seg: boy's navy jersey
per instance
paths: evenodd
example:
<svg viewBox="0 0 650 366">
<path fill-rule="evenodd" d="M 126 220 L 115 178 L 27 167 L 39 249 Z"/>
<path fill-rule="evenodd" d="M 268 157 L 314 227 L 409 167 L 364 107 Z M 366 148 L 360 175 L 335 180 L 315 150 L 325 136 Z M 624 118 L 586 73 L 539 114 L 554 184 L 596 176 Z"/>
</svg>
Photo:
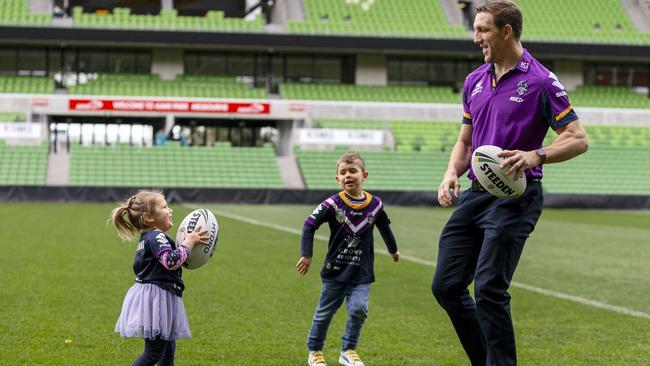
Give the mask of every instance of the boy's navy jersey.
<svg viewBox="0 0 650 366">
<path fill-rule="evenodd" d="M 390 227 L 390 221 L 384 209 L 381 199 L 366 192 L 364 200 L 354 200 L 343 191 L 330 197 L 321 203 L 305 221 L 301 246 L 301 256 L 312 256 L 314 232 L 326 221 L 329 225 L 331 234 L 329 240 L 327 253 L 321 275 L 325 279 L 349 283 L 369 283 L 374 281 L 374 248 L 373 229 L 376 224 L 390 253 L 398 252 L 396 242 Z"/>
<path fill-rule="evenodd" d="M 182 271 L 181 267 L 174 270 L 168 270 L 161 264 L 158 258 L 162 252 L 177 249 L 173 240 L 163 232 L 158 230 L 150 230 L 142 233 L 136 252 L 133 268 L 136 278 L 136 282 L 154 284 L 181 297 L 185 287 L 182 278 Z"/>
</svg>

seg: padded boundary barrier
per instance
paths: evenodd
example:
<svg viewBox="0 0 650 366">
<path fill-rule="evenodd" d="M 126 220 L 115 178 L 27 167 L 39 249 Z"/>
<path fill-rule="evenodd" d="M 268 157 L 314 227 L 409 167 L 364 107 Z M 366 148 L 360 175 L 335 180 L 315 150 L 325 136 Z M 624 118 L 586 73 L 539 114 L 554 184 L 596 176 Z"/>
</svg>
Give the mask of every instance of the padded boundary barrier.
<svg viewBox="0 0 650 366">
<path fill-rule="evenodd" d="M 211 189 L 177 188 L 164 188 L 164 193 L 168 203 L 221 203 L 262 204 L 317 204 L 335 192 L 328 190 L 253 189 L 233 189 L 219 188 Z M 136 192 L 139 188 L 117 187 L 30 186 L 0 186 L 0 202 L 116 202 L 124 200 Z M 632 209 L 637 210 L 650 209 L 650 196 L 630 195 L 559 194 L 546 193 L 544 199 L 544 206 L 555 208 L 604 209 Z M 405 206 L 438 206 L 436 192 L 396 191 L 371 191 L 380 198 L 388 205 Z"/>
</svg>

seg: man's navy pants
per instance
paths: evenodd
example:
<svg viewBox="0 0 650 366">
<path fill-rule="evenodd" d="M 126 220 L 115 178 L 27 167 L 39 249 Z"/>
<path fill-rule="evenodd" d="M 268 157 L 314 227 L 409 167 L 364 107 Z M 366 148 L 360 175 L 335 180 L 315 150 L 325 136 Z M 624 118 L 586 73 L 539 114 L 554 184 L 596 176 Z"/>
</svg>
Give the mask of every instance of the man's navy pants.
<svg viewBox="0 0 650 366">
<path fill-rule="evenodd" d="M 542 186 L 539 181 L 529 180 L 524 195 L 513 199 L 500 199 L 487 192 L 474 188 L 468 189 L 461 194 L 459 207 L 453 213 L 440 236 L 436 270 L 432 285 L 432 292 L 439 303 L 446 311 L 473 366 L 505 366 L 516 365 L 516 352 L 514 332 L 510 310 L 510 297 L 508 290 L 526 240 L 534 229 L 542 210 L 543 200 Z M 474 299 L 469 295 L 468 287 L 474 280 Z"/>
</svg>

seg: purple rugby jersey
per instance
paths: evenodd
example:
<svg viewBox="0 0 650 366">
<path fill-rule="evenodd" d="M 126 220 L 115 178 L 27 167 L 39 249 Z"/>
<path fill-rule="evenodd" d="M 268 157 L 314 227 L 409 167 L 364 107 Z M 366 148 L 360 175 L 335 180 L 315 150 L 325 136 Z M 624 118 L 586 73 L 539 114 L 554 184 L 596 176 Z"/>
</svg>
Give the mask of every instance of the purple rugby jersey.
<svg viewBox="0 0 650 366">
<path fill-rule="evenodd" d="M 578 119 L 570 103 L 565 89 L 556 76 L 534 58 L 524 49 L 517 66 L 502 76 L 498 83 L 495 83 L 494 64 L 484 64 L 468 75 L 464 82 L 463 95 L 463 124 L 472 124 L 472 146 L 473 150 L 482 145 L 495 145 L 507 150 L 516 150 L 531 151 L 541 147 L 549 126 L 555 129 Z M 543 174 L 541 165 L 525 171 L 528 178 L 541 178 Z M 472 180 L 476 180 L 470 166 L 468 177 Z"/>
<path fill-rule="evenodd" d="M 322 279 L 332 280 L 348 283 L 367 283 L 374 282 L 374 243 L 373 230 L 376 225 L 390 253 L 394 253 L 398 250 L 396 242 L 390 226 L 390 222 L 380 198 L 364 191 L 365 199 L 356 201 L 342 191 L 324 200 L 307 218 L 303 226 L 303 233 L 301 241 L 301 256 L 313 256 L 313 233 L 323 224 L 328 222 L 330 230 L 330 235 L 327 252 L 321 274 Z"/>
</svg>

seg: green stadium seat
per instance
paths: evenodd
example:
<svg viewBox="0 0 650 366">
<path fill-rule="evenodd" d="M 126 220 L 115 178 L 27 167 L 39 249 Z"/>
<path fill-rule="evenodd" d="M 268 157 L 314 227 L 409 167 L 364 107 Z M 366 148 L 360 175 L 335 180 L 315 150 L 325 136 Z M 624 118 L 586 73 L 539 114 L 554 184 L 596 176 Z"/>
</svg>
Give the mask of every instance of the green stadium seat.
<svg viewBox="0 0 650 366">
<path fill-rule="evenodd" d="M 222 143 L 211 147 L 181 147 L 170 144 L 163 147 L 139 147 L 126 145 L 90 147 L 73 145 L 71 151 L 69 184 L 83 186 L 105 185 L 110 186 L 151 186 L 174 187 L 240 187 L 263 188 L 280 188 L 284 186 L 275 158 L 275 151 L 265 147 L 234 147 Z"/>
</svg>

